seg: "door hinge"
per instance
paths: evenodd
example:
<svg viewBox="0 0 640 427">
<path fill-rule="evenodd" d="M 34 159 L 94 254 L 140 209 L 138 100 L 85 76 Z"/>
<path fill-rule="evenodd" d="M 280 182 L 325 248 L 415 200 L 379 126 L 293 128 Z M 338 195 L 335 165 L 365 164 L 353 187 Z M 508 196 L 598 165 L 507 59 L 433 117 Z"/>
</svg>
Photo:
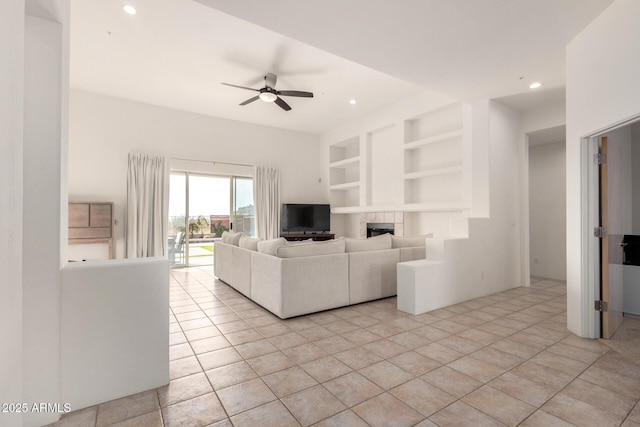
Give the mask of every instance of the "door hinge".
<svg viewBox="0 0 640 427">
<path fill-rule="evenodd" d="M 593 163 L 596 165 L 601 165 L 606 163 L 607 161 L 607 157 L 605 153 L 597 153 L 593 155 Z"/>
<path fill-rule="evenodd" d="M 604 227 L 594 227 L 594 236 L 598 238 L 603 238 L 607 236 L 607 229 Z"/>
<path fill-rule="evenodd" d="M 608 303 L 605 301 L 600 300 L 596 300 L 594 306 L 595 310 L 598 311 L 603 312 L 607 312 L 608 310 Z"/>
</svg>

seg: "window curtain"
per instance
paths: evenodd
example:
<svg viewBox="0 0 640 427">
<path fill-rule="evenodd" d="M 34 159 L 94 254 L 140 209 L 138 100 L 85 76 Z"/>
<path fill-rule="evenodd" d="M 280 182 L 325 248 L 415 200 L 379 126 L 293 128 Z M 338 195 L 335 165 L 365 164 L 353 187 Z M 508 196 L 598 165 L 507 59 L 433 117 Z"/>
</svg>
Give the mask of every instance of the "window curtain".
<svg viewBox="0 0 640 427">
<path fill-rule="evenodd" d="M 278 169 L 261 166 L 256 166 L 254 173 L 254 194 L 255 208 L 256 228 L 257 236 L 266 239 L 273 239 L 279 237 L 280 233 L 280 179 Z"/>
<path fill-rule="evenodd" d="M 168 164 L 164 157 L 158 156 L 130 153 L 128 158 L 126 239 L 126 254 L 128 258 L 166 256 L 166 241 L 168 225 Z"/>
</svg>

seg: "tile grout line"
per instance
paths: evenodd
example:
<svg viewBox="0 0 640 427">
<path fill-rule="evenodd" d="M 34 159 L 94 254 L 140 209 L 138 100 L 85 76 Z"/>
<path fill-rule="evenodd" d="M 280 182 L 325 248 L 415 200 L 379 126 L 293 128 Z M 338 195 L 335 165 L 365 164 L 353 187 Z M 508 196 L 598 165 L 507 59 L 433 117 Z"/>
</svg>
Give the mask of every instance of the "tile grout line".
<svg viewBox="0 0 640 427">
<path fill-rule="evenodd" d="M 292 414 L 287 406 L 281 400 L 271 389 L 268 384 L 266 384 L 262 378 L 262 376 L 258 374 L 244 356 L 239 352 L 238 353 L 242 357 L 242 361 L 246 363 L 249 367 L 256 375 L 256 379 L 260 379 L 263 384 L 273 393 L 276 398 L 276 400 L 259 405 L 256 407 L 247 409 L 236 414 L 233 415 L 236 416 L 251 410 L 268 404 L 276 401 L 280 402 L 285 409 L 297 420 L 297 417 L 296 417 Z M 194 351 L 194 354 L 199 363 L 203 373 L 204 373 L 206 378 L 213 390 L 221 404 L 224 410 L 228 420 L 231 422 L 231 417 L 222 403 L 222 401 L 218 395 L 216 389 L 211 382 L 205 370 L 196 354 L 194 349 L 192 347 L 192 351 Z M 229 306 L 222 300 L 221 301 L 225 306 L 233 311 L 237 314 L 237 313 L 233 308 Z M 230 346 L 236 351 L 235 346 L 235 345 L 230 342 L 229 341 Z M 223 389 L 231 387 L 232 387 L 239 384 L 235 384 L 228 387 L 223 388 Z M 260 332 L 256 330 L 257 334 L 258 333 L 266 339 Z M 213 296 L 217 298 L 213 292 L 211 292 Z M 224 333 L 220 331 L 223 337 L 225 335 Z M 196 305 L 197 303 L 199 308 L 200 306 L 196 301 Z M 209 317 L 206 313 L 204 314 L 208 317 Z M 190 342 L 188 338 L 186 339 Z M 214 325 L 215 327 L 215 322 Z"/>
<path fill-rule="evenodd" d="M 193 353 L 193 354 L 197 361 L 202 373 L 205 377 L 215 396 L 223 410 L 226 417 L 230 422 L 231 418 L 228 413 L 219 396 L 216 390 L 208 376 L 200 360 L 197 356 L 197 354 L 185 332 L 180 322 L 176 317 L 176 320 L 180 326 L 182 332 L 187 340 L 187 342 Z M 182 283 L 178 282 L 180 286 L 190 297 L 202 312 L 206 315 L 200 305 L 196 300 L 191 297 L 191 295 L 187 289 L 185 289 Z M 190 398 L 191 399 L 200 396 L 195 396 Z M 212 296 L 217 297 L 211 292 Z M 180 403 L 181 402 L 176 402 L 173 404 Z M 215 328 L 215 323 L 214 325 L 212 321 L 212 323 Z M 171 309 L 171 310 L 173 314 L 173 309 Z M 163 424 L 164 422 L 164 416 L 163 418 Z M 201 282 L 198 280 L 199 284 Z M 206 395 L 206 393 L 202 395 Z M 182 402 L 187 400 L 183 400 Z M 167 407 L 169 406 L 171 405 L 167 405 Z M 175 317 L 175 312 L 174 315 Z M 221 421 L 223 420 L 218 420 Z M 214 421 L 217 422 L 219 421 Z"/>
<path fill-rule="evenodd" d="M 547 302 L 551 301 L 557 298 L 563 296 L 560 293 L 559 295 L 551 297 L 545 300 L 537 301 L 526 307 L 522 307 L 517 310 L 507 314 L 505 314 L 495 319 L 489 320 L 484 320 L 483 322 L 476 325 L 472 326 L 461 324 L 460 325 L 465 327 L 466 329 L 457 333 L 458 334 L 452 334 L 445 330 L 444 332 L 448 333 L 450 337 L 451 336 L 458 336 L 462 333 L 468 330 L 475 329 L 492 321 L 502 318 L 509 318 L 506 316 L 510 316 L 516 313 L 533 308 L 538 305 Z M 392 337 L 404 333 L 412 333 L 413 330 L 420 328 L 427 325 L 430 325 L 437 322 L 441 320 L 447 320 L 445 319 L 437 319 L 426 323 L 421 321 L 422 325 L 411 329 L 406 329 L 396 334 L 385 337 L 380 337 L 380 340 L 387 340 L 395 343 L 396 344 L 400 345 L 407 350 L 403 354 L 411 351 L 415 351 L 415 348 L 407 347 L 392 340 L 388 339 Z M 550 319 L 540 319 L 534 323 L 524 328 L 515 331 L 511 334 L 504 336 L 497 336 L 500 338 L 498 341 L 505 339 L 521 332 L 535 337 L 544 338 L 540 336 L 526 331 L 526 329 L 536 326 L 554 331 L 553 327 L 552 329 L 540 324 Z M 576 376 L 574 376 L 572 380 L 555 394 L 545 401 L 545 403 L 549 401 L 559 393 L 563 391 L 566 387 L 578 378 L 581 374 L 592 366 L 608 353 L 608 349 L 607 351 L 599 356 L 596 360 L 586 367 Z M 537 355 L 547 350 L 554 345 L 559 343 L 563 341 L 568 335 L 564 335 L 564 336 L 556 340 L 551 344 L 542 349 L 531 356 L 527 359 L 512 367 L 508 370 L 502 373 L 501 375 L 511 370 L 525 362 L 531 359 Z M 549 288 L 556 286 L 557 285 L 551 285 L 542 289 L 536 290 L 529 292 L 527 292 L 517 296 L 516 298 L 519 297 L 528 295 L 543 292 Z M 470 356 L 473 357 L 472 354 L 483 349 L 492 346 L 496 341 L 492 343 L 487 344 L 471 353 L 466 353 L 461 357 L 450 362 L 451 363 L 454 361 L 466 356 Z M 449 319 L 458 315 L 468 315 L 468 313 L 474 311 L 479 310 L 479 308 L 471 308 L 466 311 L 458 313 L 455 312 L 450 316 L 446 318 Z M 222 299 L 221 301 L 224 305 L 242 318 L 242 320 L 247 321 L 248 318 L 244 318 L 241 314 L 242 310 L 238 311 L 231 306 L 228 306 Z M 250 324 L 251 328 L 257 332 L 261 336 L 269 342 L 271 342 L 268 337 L 255 328 L 257 327 L 248 322 L 246 322 Z M 393 356 L 389 358 L 382 358 L 400 369 L 403 368 L 390 360 Z M 342 335 L 344 334 L 337 333 L 332 331 L 335 336 L 339 336 L 346 340 L 351 341 Z M 309 343 L 313 345 L 315 341 L 312 341 L 307 338 L 303 336 L 305 339 L 305 344 Z M 573 346 L 573 345 L 565 343 L 565 345 L 581 350 L 588 351 L 588 350 Z M 489 305 L 490 306 L 504 303 L 506 300 L 495 302 Z M 384 323 L 387 321 L 376 318 L 377 322 L 376 324 Z M 525 420 L 539 409 L 541 408 L 539 407 L 526 417 L 523 421 Z M 323 385 L 324 389 L 330 392 L 330 391 L 326 389 L 325 383 L 332 380 L 327 380 L 327 381 L 323 383 L 318 384 Z M 180 285 L 186 293 L 190 293 L 181 283 Z M 563 313 L 556 313 L 550 312 L 550 314 L 555 314 L 551 317 L 555 317 Z M 336 353 L 331 353 L 328 355 L 335 358 L 335 355 L 342 352 L 338 352 Z M 248 363 L 246 358 L 240 353 L 242 360 Z M 200 310 L 204 311 L 199 305 L 198 301 L 194 300 L 194 301 L 198 306 Z M 379 394 L 375 396 L 377 396 L 381 394 L 389 392 L 390 390 L 384 390 Z M 346 320 L 348 321 L 348 318 L 341 318 L 335 322 Z M 367 329 L 360 326 L 361 325 L 356 325 L 360 329 L 364 330 Z M 484 344 L 484 343 L 472 340 L 470 340 L 478 344 Z M 352 342 L 356 347 L 361 347 L 363 346 Z M 303 329 L 298 330 L 292 330 L 292 332 L 297 333 Z M 324 327 L 325 324 L 319 324 L 315 323 L 320 327 Z M 216 296 L 210 289 L 204 288 L 206 289 L 215 296 Z M 414 374 L 414 379 L 418 379 L 422 376 L 415 376 Z M 232 344 L 231 345 L 235 350 L 237 345 Z M 331 379 L 340 378 L 340 377 L 349 374 L 344 374 L 335 378 Z M 491 380 L 488 382 L 486 382 L 482 385 L 488 385 Z M 354 372 L 360 372 L 351 368 L 349 368 Z M 364 313 L 357 313 L 361 316 L 366 314 Z M 191 348 L 193 352 L 193 347 L 191 347 L 191 342 L 188 339 Z M 278 347 L 279 352 L 283 352 L 283 350 Z M 277 400 L 281 401 L 281 398 L 276 396 Z M 282 335 L 284 334 L 273 335 L 272 337 Z M 448 366 L 448 364 L 443 364 L 440 366 Z M 464 396 L 460 398 L 455 400 L 462 400 Z M 562 354 L 556 354 L 559 356 L 564 357 Z M 266 384 L 267 387 L 273 392 L 270 387 Z M 398 387 L 403 384 L 399 384 L 394 387 Z M 327 324 L 336 323 L 334 322 L 329 322 Z M 469 339 L 464 337 L 460 337 L 458 338 Z M 201 364 L 200 365 L 204 373 L 204 370 Z M 204 314 L 211 320 L 205 312 Z M 353 408 L 353 406 L 350 406 L 349 409 Z M 176 317 L 176 321 L 180 322 Z M 184 334 L 181 324 L 180 326 Z M 223 332 L 222 334 L 224 337 L 225 335 Z M 499 352 L 501 350 L 495 349 Z M 297 362 L 296 364 L 298 367 L 299 365 Z M 452 321 L 456 324 L 455 320 Z M 260 377 L 262 380 L 262 376 L 257 376 Z M 209 380 L 210 385 L 213 387 Z M 444 407 L 439 410 L 445 409 Z M 438 342 L 439 340 L 432 342 Z M 517 319 L 511 319 L 514 320 L 519 320 Z M 478 320 L 483 320 L 482 318 Z M 425 338 L 424 336 L 420 338 Z M 574 358 L 570 360 L 575 360 Z M 279 370 L 275 372 L 280 372 Z M 446 393 L 443 389 L 442 391 Z M 516 398 L 513 395 L 512 397 Z M 256 373 L 254 369 L 254 373 Z M 175 315 L 176 314 L 172 312 Z M 487 331 L 482 331 L 485 332 Z M 248 341 L 251 342 L 253 341 Z M 237 344 L 240 345 L 242 344 Z M 195 355 L 195 350 L 194 353 Z M 552 369 L 554 368 L 549 368 Z M 263 382 L 264 384 L 264 379 Z M 410 381 L 412 380 L 407 380 Z M 628 413 L 627 416 L 628 418 Z"/>
</svg>

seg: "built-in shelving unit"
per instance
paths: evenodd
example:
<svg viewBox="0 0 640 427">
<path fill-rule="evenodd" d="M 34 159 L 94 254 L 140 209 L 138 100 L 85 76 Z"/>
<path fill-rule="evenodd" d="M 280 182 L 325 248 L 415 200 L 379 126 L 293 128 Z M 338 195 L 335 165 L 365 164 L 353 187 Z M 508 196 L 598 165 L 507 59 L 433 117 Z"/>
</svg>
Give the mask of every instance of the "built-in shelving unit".
<svg viewBox="0 0 640 427">
<path fill-rule="evenodd" d="M 361 157 L 360 140 L 359 136 L 356 136 L 337 143 L 330 146 L 330 162 L 329 166 L 330 170 L 330 184 L 331 202 L 332 206 L 360 206 L 361 174 Z"/>
<path fill-rule="evenodd" d="M 433 111 L 405 120 L 404 125 L 404 162 L 405 204 L 428 209 L 431 206 L 445 207 L 450 206 L 460 207 L 462 200 L 462 183 L 463 165 L 462 146 L 464 130 L 463 125 L 463 112 L 462 103 L 454 103 Z"/>
<path fill-rule="evenodd" d="M 462 212 L 471 208 L 466 198 L 470 165 L 462 151 L 470 128 L 465 129 L 465 105 L 459 101 L 415 116 L 402 119 L 392 123 L 377 133 L 373 130 L 329 145 L 329 175 L 332 213 L 341 214 L 402 211 L 407 212 Z M 380 133 L 379 141 L 372 139 Z"/>
</svg>

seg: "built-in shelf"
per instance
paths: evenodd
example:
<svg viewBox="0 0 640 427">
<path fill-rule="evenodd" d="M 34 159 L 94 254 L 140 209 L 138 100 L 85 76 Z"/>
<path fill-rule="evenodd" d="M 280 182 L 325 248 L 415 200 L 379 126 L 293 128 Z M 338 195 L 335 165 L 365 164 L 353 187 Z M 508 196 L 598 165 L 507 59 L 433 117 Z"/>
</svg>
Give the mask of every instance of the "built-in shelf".
<svg viewBox="0 0 640 427">
<path fill-rule="evenodd" d="M 470 209 L 470 206 L 461 202 L 452 202 L 448 203 L 412 203 L 404 205 L 404 210 L 409 212 L 413 211 L 436 212 L 453 212 L 462 211 Z"/>
<path fill-rule="evenodd" d="M 352 158 L 348 158 L 338 161 L 334 162 L 330 164 L 330 168 L 340 169 L 358 166 L 360 162 L 360 157 L 350 157 Z"/>
<path fill-rule="evenodd" d="M 374 212 L 460 212 L 470 209 L 470 207 L 460 202 L 453 202 L 451 203 L 413 203 L 397 205 L 381 205 L 363 206 L 335 207 L 331 208 L 331 214 L 348 214 Z"/>
<path fill-rule="evenodd" d="M 360 141 L 359 136 L 355 136 L 333 144 L 329 148 L 329 159 L 330 163 L 339 162 L 346 159 L 357 157 L 360 155 Z"/>
<path fill-rule="evenodd" d="M 462 129 L 458 129 L 453 131 L 442 134 L 420 139 L 408 142 L 405 143 L 404 148 L 406 150 L 414 150 L 430 144 L 432 144 L 460 137 L 464 134 Z"/>
<path fill-rule="evenodd" d="M 463 108 L 462 103 L 453 103 L 406 120 L 404 127 L 404 203 L 413 210 L 443 210 L 443 206 L 457 208 L 462 199 L 462 176 L 464 168 L 464 161 L 462 148 L 464 131 Z"/>
<path fill-rule="evenodd" d="M 359 181 L 354 181 L 356 182 L 349 182 L 338 184 L 332 185 L 330 186 L 330 190 L 349 190 L 357 188 L 361 185 Z"/>
<path fill-rule="evenodd" d="M 331 206 L 356 206 L 360 205 L 361 176 L 361 163 L 362 153 L 360 137 L 359 135 L 334 143 L 329 146 L 329 185 L 331 201 Z"/>
<path fill-rule="evenodd" d="M 445 175 L 457 173 L 462 173 L 462 165 L 458 165 L 454 166 L 432 169 L 424 170 L 416 172 L 405 173 L 404 178 L 408 180 L 421 178 L 433 176 Z"/>
</svg>

